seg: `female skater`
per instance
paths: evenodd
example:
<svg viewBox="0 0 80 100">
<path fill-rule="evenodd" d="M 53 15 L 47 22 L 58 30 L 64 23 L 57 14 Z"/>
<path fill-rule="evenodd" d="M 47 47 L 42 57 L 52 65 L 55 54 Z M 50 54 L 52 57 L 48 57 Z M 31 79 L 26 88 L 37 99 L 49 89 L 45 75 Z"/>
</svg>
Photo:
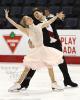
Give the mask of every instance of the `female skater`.
<svg viewBox="0 0 80 100">
<path fill-rule="evenodd" d="M 11 91 L 18 90 L 20 87 L 21 82 L 22 82 L 26 75 L 29 71 L 31 69 L 35 70 L 38 69 L 47 67 L 48 69 L 52 84 L 52 89 L 61 89 L 57 84 L 55 80 L 53 70 L 52 71 L 53 65 L 62 63 L 63 61 L 62 56 L 63 58 L 63 53 L 59 51 L 56 49 L 49 47 L 44 46 L 43 41 L 43 37 L 42 28 L 47 27 L 58 18 L 63 17 L 64 17 L 63 13 L 61 12 L 58 14 L 53 18 L 48 21 L 45 22 L 37 25 L 34 25 L 33 20 L 31 17 L 25 16 L 23 17 L 21 21 L 21 25 L 18 24 L 11 19 L 8 15 L 9 11 L 7 10 L 5 10 L 5 16 L 6 18 L 11 24 L 24 33 L 29 37 L 33 45 L 33 48 L 31 48 L 30 52 L 25 56 L 23 62 L 26 67 L 25 68 L 19 79 L 9 90 Z M 23 27 L 26 26 L 26 28 Z"/>
</svg>

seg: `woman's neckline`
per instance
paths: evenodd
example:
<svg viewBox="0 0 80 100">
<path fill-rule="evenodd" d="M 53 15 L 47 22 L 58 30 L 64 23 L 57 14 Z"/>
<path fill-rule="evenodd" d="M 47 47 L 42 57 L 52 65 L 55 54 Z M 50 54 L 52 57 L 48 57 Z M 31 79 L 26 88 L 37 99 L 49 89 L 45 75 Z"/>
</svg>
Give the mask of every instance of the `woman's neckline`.
<svg viewBox="0 0 80 100">
<path fill-rule="evenodd" d="M 32 28 L 36 25 L 32 24 L 28 26 L 30 27 L 28 28 Z"/>
</svg>

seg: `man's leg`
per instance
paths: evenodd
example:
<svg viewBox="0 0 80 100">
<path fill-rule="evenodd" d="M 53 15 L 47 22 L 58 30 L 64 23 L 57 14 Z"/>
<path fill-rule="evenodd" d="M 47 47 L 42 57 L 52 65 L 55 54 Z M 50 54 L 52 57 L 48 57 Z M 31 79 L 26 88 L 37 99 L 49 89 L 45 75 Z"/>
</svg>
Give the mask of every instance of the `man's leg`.
<svg viewBox="0 0 80 100">
<path fill-rule="evenodd" d="M 64 62 L 61 64 L 59 64 L 59 67 L 62 72 L 64 79 L 64 84 L 65 86 L 69 85 L 73 87 L 77 87 L 78 85 L 76 83 L 72 82 L 72 81 L 68 72 L 68 70 L 66 62 L 64 57 L 63 56 Z"/>
<path fill-rule="evenodd" d="M 65 86 L 69 85 L 73 87 L 77 87 L 78 85 L 76 83 L 72 82 L 72 81 L 68 72 L 68 70 L 65 58 L 63 55 L 64 62 L 58 65 L 63 75 L 64 79 L 64 84 Z M 62 51 L 62 47 L 60 41 L 56 41 L 58 42 L 55 42 L 55 46 L 54 44 L 53 47 L 61 51 Z"/>
<path fill-rule="evenodd" d="M 21 84 L 21 88 L 25 87 L 26 89 L 29 85 L 29 83 L 34 74 L 36 70 L 34 70 L 30 69 L 30 70 Z"/>
<path fill-rule="evenodd" d="M 19 81 L 15 82 L 21 84 L 30 70 L 31 69 L 29 69 L 26 67 L 25 67 L 18 80 Z"/>
</svg>

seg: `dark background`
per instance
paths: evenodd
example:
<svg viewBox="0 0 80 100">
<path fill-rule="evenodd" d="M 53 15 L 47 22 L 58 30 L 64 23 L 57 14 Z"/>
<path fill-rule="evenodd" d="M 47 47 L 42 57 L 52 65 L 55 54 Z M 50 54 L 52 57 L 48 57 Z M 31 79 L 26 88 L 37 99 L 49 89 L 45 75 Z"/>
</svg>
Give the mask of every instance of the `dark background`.
<svg viewBox="0 0 80 100">
<path fill-rule="evenodd" d="M 31 15 L 32 11 L 32 10 L 34 7 L 38 7 L 42 9 L 46 9 L 44 8 L 49 7 L 50 10 L 52 14 L 55 14 L 60 11 L 64 11 L 64 12 L 66 16 L 65 20 L 64 21 L 64 26 L 65 24 L 64 28 L 67 29 L 79 29 L 80 27 L 80 0 L 0 0 L 0 29 L 2 29 L 15 28 L 5 19 L 4 14 L 4 9 L 7 8 L 10 10 L 10 17 L 15 21 L 18 23 L 19 23 L 23 15 Z"/>
</svg>

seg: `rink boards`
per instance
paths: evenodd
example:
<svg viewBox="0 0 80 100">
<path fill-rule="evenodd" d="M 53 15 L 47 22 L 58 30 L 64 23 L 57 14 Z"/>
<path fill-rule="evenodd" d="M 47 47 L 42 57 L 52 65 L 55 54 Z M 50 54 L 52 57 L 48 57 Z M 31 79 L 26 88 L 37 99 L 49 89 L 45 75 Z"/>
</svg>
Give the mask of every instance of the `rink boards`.
<svg viewBox="0 0 80 100">
<path fill-rule="evenodd" d="M 0 30 L 0 62 L 16 62 L 20 63 L 19 62 L 21 63 L 23 61 L 24 55 L 26 55 L 28 52 L 29 48 L 28 44 L 28 40 L 29 38 L 24 34 L 18 30 L 16 29 L 5 29 L 3 30 L 4 29 Z M 58 30 L 58 34 L 59 34 L 63 49 L 64 55 L 68 64 L 80 64 L 80 30 Z"/>
</svg>

